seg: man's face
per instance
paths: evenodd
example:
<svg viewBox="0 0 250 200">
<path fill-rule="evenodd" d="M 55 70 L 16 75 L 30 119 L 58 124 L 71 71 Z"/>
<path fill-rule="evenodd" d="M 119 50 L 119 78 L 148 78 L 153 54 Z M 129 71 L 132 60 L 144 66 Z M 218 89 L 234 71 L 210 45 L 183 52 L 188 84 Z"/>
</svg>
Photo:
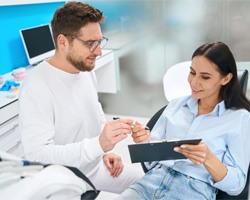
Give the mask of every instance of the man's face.
<svg viewBox="0 0 250 200">
<path fill-rule="evenodd" d="M 79 40 L 75 38 L 73 38 L 72 42 L 71 42 L 67 53 L 66 58 L 70 64 L 74 66 L 77 70 L 78 71 L 90 71 L 94 68 L 95 64 L 96 57 L 102 55 L 102 51 L 99 45 L 91 52 L 90 47 Z M 84 41 L 90 42 L 90 43 L 97 40 L 100 40 L 102 37 L 101 29 L 99 23 L 88 23 L 88 24 L 81 28 L 80 31 L 81 34 L 77 37 L 80 39 Z"/>
</svg>

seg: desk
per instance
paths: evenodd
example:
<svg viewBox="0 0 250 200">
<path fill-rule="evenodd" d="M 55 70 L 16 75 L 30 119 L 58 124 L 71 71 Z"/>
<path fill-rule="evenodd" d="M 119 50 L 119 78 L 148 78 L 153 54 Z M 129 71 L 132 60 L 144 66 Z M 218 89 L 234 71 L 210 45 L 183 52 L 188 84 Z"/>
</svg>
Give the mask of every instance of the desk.
<svg viewBox="0 0 250 200">
<path fill-rule="evenodd" d="M 95 68 L 94 68 L 98 82 L 98 92 L 105 93 L 116 93 L 117 91 L 117 78 L 115 60 L 115 55 L 113 50 L 102 50 L 102 56 L 97 58 Z"/>
</svg>

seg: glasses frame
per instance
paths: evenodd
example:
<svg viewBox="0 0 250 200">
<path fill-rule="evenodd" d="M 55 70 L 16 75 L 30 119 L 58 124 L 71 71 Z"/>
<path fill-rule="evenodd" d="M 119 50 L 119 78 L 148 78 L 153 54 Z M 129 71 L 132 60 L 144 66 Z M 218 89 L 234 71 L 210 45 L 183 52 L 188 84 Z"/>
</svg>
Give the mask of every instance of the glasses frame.
<svg viewBox="0 0 250 200">
<path fill-rule="evenodd" d="M 96 49 L 98 45 L 99 45 L 101 49 L 104 48 L 104 47 L 107 43 L 108 42 L 108 38 L 104 37 L 102 37 L 102 39 L 94 41 L 85 41 L 80 38 L 76 36 L 71 34 L 68 34 L 64 36 L 70 36 L 75 39 L 76 39 L 86 46 L 90 48 L 88 49 L 92 52 Z M 101 47 L 101 44 L 104 40 L 105 42 Z"/>
</svg>

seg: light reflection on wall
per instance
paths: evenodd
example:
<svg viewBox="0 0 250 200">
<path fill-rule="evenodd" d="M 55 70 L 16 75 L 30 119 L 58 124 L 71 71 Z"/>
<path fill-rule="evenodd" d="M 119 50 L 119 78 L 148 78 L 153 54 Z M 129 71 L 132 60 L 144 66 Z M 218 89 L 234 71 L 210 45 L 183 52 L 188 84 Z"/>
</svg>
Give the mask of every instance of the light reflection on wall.
<svg viewBox="0 0 250 200">
<path fill-rule="evenodd" d="M 197 47 L 206 42 L 219 41 L 225 42 L 231 49 L 237 61 L 244 61 L 249 62 L 244 65 L 250 72 L 250 36 L 249 32 L 250 26 L 250 1 L 240 0 L 232 0 L 230 1 L 222 0 L 135 0 L 95 1 L 91 0 L 90 3 L 97 6 L 107 14 L 107 22 L 103 27 L 104 32 L 110 39 L 108 48 L 115 49 L 119 58 L 119 66 L 121 74 L 121 89 L 116 95 L 100 94 L 100 99 L 104 105 L 105 111 L 109 113 L 142 116 L 150 116 L 163 105 L 166 103 L 163 93 L 162 83 L 162 79 L 166 70 L 172 65 L 183 61 L 190 60 L 192 53 Z"/>
</svg>

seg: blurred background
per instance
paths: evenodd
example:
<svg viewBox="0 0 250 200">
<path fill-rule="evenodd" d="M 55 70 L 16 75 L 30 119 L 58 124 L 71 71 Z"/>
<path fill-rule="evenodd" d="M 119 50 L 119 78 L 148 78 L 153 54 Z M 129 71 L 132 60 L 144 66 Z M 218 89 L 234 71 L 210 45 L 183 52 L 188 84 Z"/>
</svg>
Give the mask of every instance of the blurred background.
<svg viewBox="0 0 250 200">
<path fill-rule="evenodd" d="M 164 75 L 167 69 L 173 65 L 180 62 L 190 60 L 193 52 L 199 46 L 206 42 L 221 41 L 227 44 L 232 51 L 238 64 L 238 68 L 247 68 L 250 70 L 250 36 L 249 32 L 250 26 L 250 0 L 232 0 L 228 1 L 224 0 L 134 0 L 128 1 L 124 0 L 102 1 L 91 0 L 86 2 L 103 11 L 106 17 L 106 22 L 102 25 L 103 33 L 109 40 L 106 48 L 115 50 L 117 60 L 116 65 L 118 73 L 117 82 L 119 89 L 116 94 L 99 94 L 100 100 L 103 105 L 105 113 L 150 117 L 160 108 L 167 103 L 163 90 L 162 81 Z"/>
<path fill-rule="evenodd" d="M 135 116 L 144 117 L 150 117 L 160 108 L 167 103 L 163 90 L 162 80 L 165 73 L 168 68 L 177 63 L 190 60 L 192 54 L 197 47 L 207 42 L 218 41 L 226 42 L 235 56 L 237 62 L 238 68 L 246 68 L 250 71 L 250 36 L 249 32 L 250 26 L 250 0 L 86 0 L 85 2 L 96 7 L 102 11 L 106 17 L 105 23 L 102 25 L 103 35 L 109 39 L 106 48 L 114 51 L 115 57 L 116 79 L 117 93 L 99 93 L 99 98 L 103 106 L 105 113 L 110 114 Z M 10 72 L 14 69 L 28 65 L 28 62 L 19 33 L 19 29 L 45 24 L 49 24 L 53 16 L 54 11 L 60 6 L 65 4 L 65 1 L 57 0 L 0 0 L 0 23 L 3 29 L 0 33 L 1 42 L 0 43 L 0 75 Z"/>
</svg>

